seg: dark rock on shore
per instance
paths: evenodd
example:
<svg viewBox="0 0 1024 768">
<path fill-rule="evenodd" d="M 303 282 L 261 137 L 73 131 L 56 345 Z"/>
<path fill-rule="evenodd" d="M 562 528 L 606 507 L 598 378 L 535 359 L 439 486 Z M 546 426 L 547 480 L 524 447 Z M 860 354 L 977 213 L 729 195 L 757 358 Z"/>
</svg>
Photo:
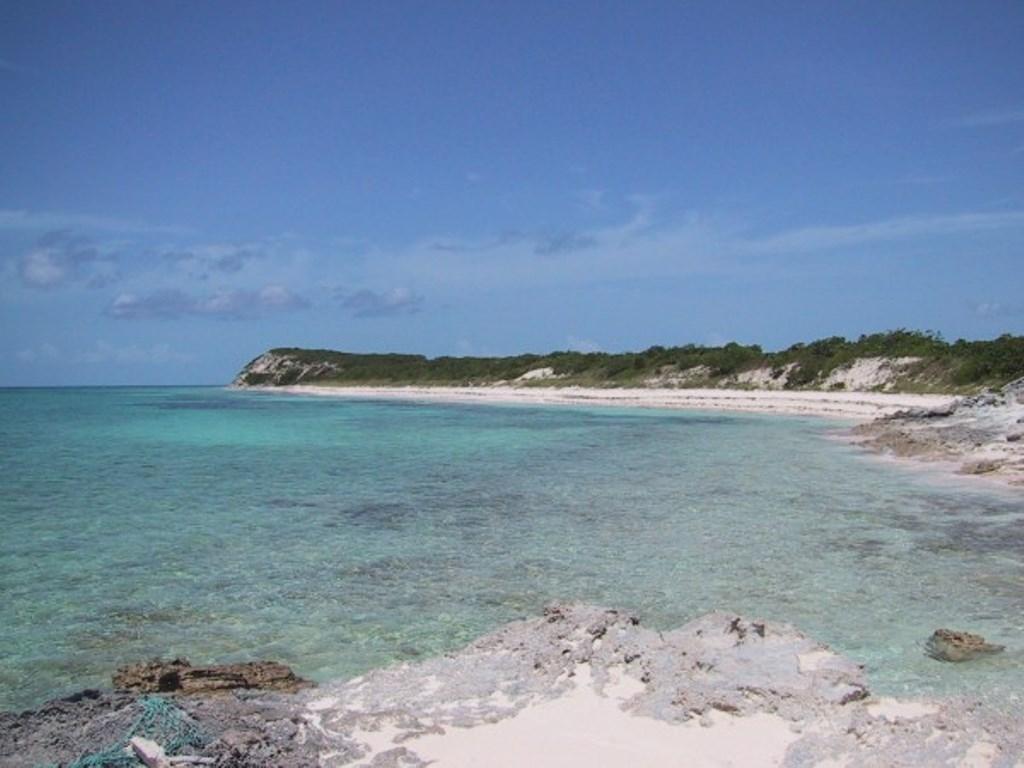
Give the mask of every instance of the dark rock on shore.
<svg viewBox="0 0 1024 768">
<path fill-rule="evenodd" d="M 253 689 L 293 693 L 306 688 L 313 687 L 313 683 L 299 677 L 286 665 L 270 661 L 264 661 L 208 666 L 194 666 L 186 659 L 179 658 L 170 661 L 154 660 L 120 668 L 113 678 L 114 687 L 120 690 L 138 693 L 177 693 L 189 695 L 225 692 L 237 689 Z"/>
</svg>

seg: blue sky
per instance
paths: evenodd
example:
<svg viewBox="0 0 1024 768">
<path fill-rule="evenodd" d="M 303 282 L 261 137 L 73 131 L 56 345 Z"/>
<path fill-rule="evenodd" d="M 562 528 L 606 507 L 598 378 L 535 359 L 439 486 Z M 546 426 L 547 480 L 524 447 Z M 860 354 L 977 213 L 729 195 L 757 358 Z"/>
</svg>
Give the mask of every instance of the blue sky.
<svg viewBox="0 0 1024 768">
<path fill-rule="evenodd" d="M 707 3 L 645 2 L 20 3 L 6 0 L 0 14 L 0 384 L 221 383 L 261 350 L 280 345 L 436 354 L 504 354 L 569 348 L 615 350 L 736 340 L 775 348 L 816 337 L 909 327 L 976 339 L 1024 329 L 1024 5 L 1018 2 Z"/>
</svg>

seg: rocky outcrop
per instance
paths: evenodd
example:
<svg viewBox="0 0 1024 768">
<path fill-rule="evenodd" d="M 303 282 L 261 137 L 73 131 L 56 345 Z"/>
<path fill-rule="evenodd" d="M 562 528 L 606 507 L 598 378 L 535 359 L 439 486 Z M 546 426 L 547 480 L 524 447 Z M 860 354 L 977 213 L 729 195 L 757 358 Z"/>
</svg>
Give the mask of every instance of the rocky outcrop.
<svg viewBox="0 0 1024 768">
<path fill-rule="evenodd" d="M 238 689 L 251 689 L 292 693 L 314 686 L 311 682 L 299 677 L 286 665 L 270 661 L 264 661 L 208 666 L 194 666 L 186 659 L 179 658 L 169 661 L 156 660 L 122 667 L 113 676 L 114 687 L 119 690 L 137 693 L 175 693 L 185 695 L 220 693 Z"/>
<path fill-rule="evenodd" d="M 270 350 L 251 361 L 241 370 L 232 382 L 232 387 L 273 386 L 283 386 L 321 379 L 339 370 L 338 364 L 326 359 L 307 360 L 301 350 Z"/>
<path fill-rule="evenodd" d="M 966 632 L 943 629 L 937 629 L 926 643 L 926 654 L 937 660 L 953 662 L 968 661 L 979 657 L 1001 652 L 1005 650 L 1005 646 L 988 643 L 983 636 Z"/>
<path fill-rule="evenodd" d="M 1012 381 L 998 391 L 963 398 L 954 404 L 938 409 L 918 409 L 906 410 L 854 428 L 854 435 L 864 446 L 900 457 L 955 462 L 961 474 L 991 476 L 1013 485 L 1024 485 L 1024 442 L 1020 438 L 1020 425 L 1024 416 L 1024 378 Z"/>
<path fill-rule="evenodd" d="M 780 761 L 755 759 L 741 764 L 800 766 L 827 764 L 867 766 L 959 764 L 981 744 L 995 748 L 1010 764 L 1024 755 L 1024 741 L 1014 720 L 958 702 L 899 702 L 871 698 L 862 668 L 788 625 L 753 620 L 730 613 L 712 613 L 667 633 L 645 628 L 634 615 L 582 605 L 557 605 L 547 609 L 542 617 L 513 623 L 448 657 L 379 670 L 351 681 L 322 687 L 307 705 L 306 732 L 330 745 L 332 756 L 322 761 L 323 766 L 377 765 L 428 766 L 438 739 L 480 726 L 496 726 L 538 711 L 553 712 L 557 702 L 591 690 L 593 703 L 608 697 L 625 714 L 676 725 L 679 740 L 677 754 L 685 754 L 690 726 L 740 728 L 744 722 L 773 723 L 789 736 Z M 622 764 L 608 759 L 598 764 Z"/>
<path fill-rule="evenodd" d="M 414 664 L 400 664 L 353 679 L 294 694 L 236 691 L 228 695 L 179 697 L 173 700 L 205 738 L 189 752 L 221 768 L 383 766 L 427 768 L 440 740 L 516 721 L 529 731 L 556 728 L 546 744 L 573 745 L 583 739 L 598 750 L 616 734 L 600 731 L 586 736 L 590 713 L 597 712 L 622 728 L 655 724 L 673 755 L 685 754 L 692 765 L 706 764 L 686 750 L 715 731 L 718 745 L 759 738 L 770 728 L 775 753 L 770 760 L 758 751 L 768 748 L 759 742 L 753 758 L 737 764 L 799 766 L 830 764 L 857 766 L 998 764 L 970 761 L 980 754 L 998 756 L 1000 765 L 1013 765 L 1024 757 L 1024 736 L 1015 720 L 970 701 L 900 701 L 871 698 L 862 668 L 790 626 L 720 612 L 706 615 L 670 632 L 647 629 L 633 614 L 583 605 L 553 605 L 539 617 L 509 624 L 452 654 Z M 46 763 L 60 765 L 124 740 L 145 699 L 125 693 L 90 692 L 19 714 L 0 714 L 0 766 L 27 768 Z M 559 732 L 558 706 L 571 701 L 584 703 L 578 733 Z M 556 764 L 558 759 L 538 750 L 525 762 L 489 759 L 487 753 L 466 764 Z M 636 765 L 602 757 L 595 765 Z M 498 739 L 493 749 L 504 750 L 512 745 Z"/>
</svg>

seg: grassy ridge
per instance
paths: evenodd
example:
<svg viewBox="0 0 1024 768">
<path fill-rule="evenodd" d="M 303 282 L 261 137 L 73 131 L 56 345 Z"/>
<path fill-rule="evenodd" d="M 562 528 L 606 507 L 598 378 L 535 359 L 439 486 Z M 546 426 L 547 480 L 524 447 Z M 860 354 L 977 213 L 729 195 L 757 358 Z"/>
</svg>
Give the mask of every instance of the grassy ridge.
<svg viewBox="0 0 1024 768">
<path fill-rule="evenodd" d="M 332 384 L 379 384 L 464 385 L 511 381 L 537 368 L 551 368 L 557 378 L 531 382 L 535 385 L 631 386 L 653 379 L 689 386 L 728 384 L 737 373 L 765 368 L 789 389 L 818 388 L 830 372 L 861 357 L 921 358 L 907 368 L 891 388 L 900 391 L 968 391 L 997 386 L 1024 375 L 1024 336 L 1004 335 L 992 340 L 946 342 L 937 333 L 902 330 L 866 335 L 854 340 L 832 337 L 794 345 L 782 351 L 764 352 L 760 346 L 732 343 L 715 347 L 691 345 L 672 347 L 655 346 L 637 353 L 617 353 L 562 351 L 543 355 L 528 354 L 509 357 L 437 357 L 402 354 L 360 354 L 283 347 L 270 352 L 295 363 L 268 375 L 243 371 L 239 380 L 250 385 L 303 383 Z"/>
</svg>

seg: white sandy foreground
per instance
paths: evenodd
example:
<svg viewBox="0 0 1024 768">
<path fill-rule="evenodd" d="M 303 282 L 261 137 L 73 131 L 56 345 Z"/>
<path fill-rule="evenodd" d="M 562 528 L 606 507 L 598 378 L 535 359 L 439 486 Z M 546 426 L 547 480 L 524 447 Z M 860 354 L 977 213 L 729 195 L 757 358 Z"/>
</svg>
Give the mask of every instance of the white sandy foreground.
<svg viewBox="0 0 1024 768">
<path fill-rule="evenodd" d="M 435 768 L 522 768 L 526 766 L 557 766 L 561 768 L 683 768 L 695 766 L 781 766 L 789 746 L 800 737 L 783 717 L 759 712 L 742 718 L 714 711 L 701 722 L 695 719 L 680 724 L 630 713 L 621 706 L 645 687 L 636 680 L 621 675 L 614 685 L 606 685 L 601 694 L 594 688 L 590 664 L 580 664 L 575 671 L 574 684 L 563 696 L 527 707 L 508 719 L 469 727 L 450 727 L 443 733 L 431 733 L 415 738 L 394 741 L 402 735 L 399 729 L 355 732 L 355 738 L 369 745 L 371 757 L 403 745 Z"/>
<path fill-rule="evenodd" d="M 400 728 L 358 729 L 351 735 L 367 749 L 366 757 L 355 768 L 371 768 L 377 758 L 395 750 L 407 750 L 433 768 L 523 768 L 530 765 L 563 768 L 771 768 L 785 765 L 788 748 L 805 735 L 825 735 L 837 725 L 826 717 L 797 724 L 776 714 L 760 712 L 739 716 L 713 710 L 700 718 L 674 724 L 628 711 L 628 700 L 644 691 L 645 685 L 613 668 L 612 680 L 597 690 L 590 664 L 577 665 L 571 686 L 561 697 L 534 704 L 505 719 L 466 727 L 449 727 L 438 733 L 411 736 Z M 884 698 L 870 700 L 863 705 L 870 717 L 893 724 L 907 724 L 935 715 L 940 707 L 930 702 Z M 956 764 L 962 768 L 991 768 L 1002 752 L 994 743 L 978 739 L 962 753 Z M 817 765 L 840 767 L 848 763 L 849 755 L 822 755 Z M 932 738 L 942 735 L 936 728 Z"/>
<path fill-rule="evenodd" d="M 541 617 L 511 623 L 447 656 L 375 670 L 361 677 L 324 686 L 311 693 L 299 718 L 304 738 L 318 745 L 321 768 L 606 768 L 839 767 L 944 765 L 983 768 L 1024 765 L 1024 734 L 1013 717 L 965 701 L 871 698 L 862 668 L 788 625 L 752 620 L 728 613 L 710 613 L 669 632 L 646 629 L 634 615 L 588 605 L 549 605 Z"/>
<path fill-rule="evenodd" d="M 716 410 L 822 416 L 854 420 L 868 420 L 912 408 L 940 408 L 953 403 L 955 396 L 833 391 L 796 391 L 717 389 L 552 387 L 547 386 L 403 387 L 344 387 L 309 385 L 294 385 L 269 388 L 264 391 L 346 398 L 391 399 L 437 402 L 467 402 L 554 405 L 590 405 L 697 410 Z"/>
</svg>

